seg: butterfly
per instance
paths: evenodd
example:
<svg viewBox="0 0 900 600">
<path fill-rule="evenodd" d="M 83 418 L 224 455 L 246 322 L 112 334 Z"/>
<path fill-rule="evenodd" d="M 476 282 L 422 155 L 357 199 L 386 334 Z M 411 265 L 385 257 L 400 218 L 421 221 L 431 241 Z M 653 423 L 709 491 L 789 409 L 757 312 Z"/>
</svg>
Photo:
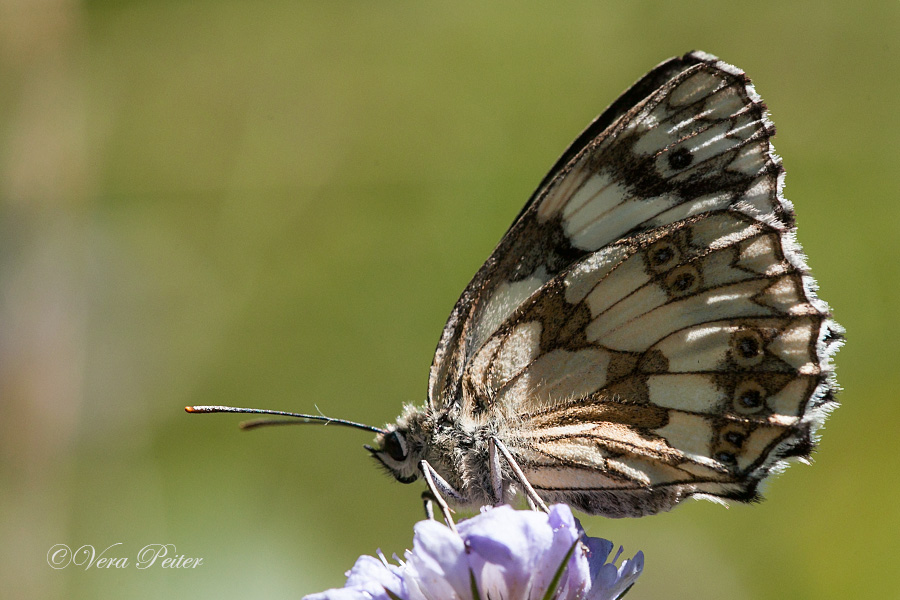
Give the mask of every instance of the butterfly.
<svg viewBox="0 0 900 600">
<path fill-rule="evenodd" d="M 750 502 L 758 499 L 760 482 L 785 468 L 789 459 L 808 460 L 823 421 L 836 404 L 832 356 L 843 342 L 843 331 L 820 298 L 796 238 L 793 205 L 783 197 L 784 170 L 769 141 L 775 133 L 764 104 L 744 72 L 701 51 L 662 62 L 632 86 L 586 128 L 557 161 L 458 300 L 441 335 L 429 374 L 427 401 L 423 407 L 407 405 L 398 420 L 384 429 L 328 417 L 225 407 L 188 407 L 189 412 L 260 412 L 342 424 L 376 432 L 375 447 L 366 447 L 388 472 L 405 484 L 423 477 L 436 498 L 471 506 L 508 502 L 522 492 L 533 507 L 561 501 L 588 514 L 634 518 L 667 510 L 689 497 Z M 285 422 L 265 420 L 247 423 L 250 427 Z"/>
</svg>

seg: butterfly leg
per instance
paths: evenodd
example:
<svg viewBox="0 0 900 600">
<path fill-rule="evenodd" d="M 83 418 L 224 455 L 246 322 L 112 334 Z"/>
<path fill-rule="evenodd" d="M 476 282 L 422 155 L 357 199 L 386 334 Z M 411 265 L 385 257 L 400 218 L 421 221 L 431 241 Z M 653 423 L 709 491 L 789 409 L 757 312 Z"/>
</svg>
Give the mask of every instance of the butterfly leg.
<svg viewBox="0 0 900 600">
<path fill-rule="evenodd" d="M 494 501 L 492 505 L 497 506 L 503 504 L 503 495 L 502 470 L 496 444 L 492 442 L 489 446 L 489 452 L 491 481 Z"/>
<path fill-rule="evenodd" d="M 426 491 L 422 493 L 422 499 L 427 520 L 435 520 L 434 514 L 433 505 L 436 500 L 435 496 L 431 492 L 426 490 Z"/>
<path fill-rule="evenodd" d="M 458 501 L 463 501 L 463 497 L 435 471 L 427 461 L 423 460 L 418 464 L 429 489 L 428 492 L 433 499 L 438 505 L 448 526 L 452 531 L 456 532 L 456 528 L 451 515 L 451 509 L 444 498 L 444 494 Z M 429 508 L 426 504 L 426 516 L 429 512 Z"/>
<path fill-rule="evenodd" d="M 503 475 L 497 443 L 491 443 L 489 447 L 491 482 L 494 501 L 493 506 L 498 506 L 504 504 Z M 531 510 L 538 510 L 537 506 L 530 495 L 526 494 L 526 499 Z"/>
<path fill-rule="evenodd" d="M 549 512 L 548 508 L 527 479 L 517 462 L 503 443 L 497 437 L 492 437 L 491 440 L 492 451 L 495 446 L 509 465 L 519 483 L 522 487 L 530 506 L 535 510 L 539 509 L 545 512 Z"/>
</svg>

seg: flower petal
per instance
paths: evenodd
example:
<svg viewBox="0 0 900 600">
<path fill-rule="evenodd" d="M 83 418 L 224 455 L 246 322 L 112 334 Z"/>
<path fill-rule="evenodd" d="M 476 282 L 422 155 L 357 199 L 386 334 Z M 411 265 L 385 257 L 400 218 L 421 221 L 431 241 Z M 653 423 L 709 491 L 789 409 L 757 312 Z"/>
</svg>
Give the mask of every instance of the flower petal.
<svg viewBox="0 0 900 600">
<path fill-rule="evenodd" d="M 588 551 L 588 559 L 590 566 L 590 579 L 593 583 L 598 579 L 598 575 L 601 569 L 606 563 L 606 561 L 614 546 L 611 541 L 601 538 L 592 538 L 586 537 L 585 541 Z"/>
<path fill-rule="evenodd" d="M 364 555 L 359 558 L 351 569 L 347 574 L 348 578 L 345 587 L 362 585 L 364 583 L 373 582 L 393 590 L 400 590 L 401 578 L 399 572 L 399 567 L 387 564 L 381 560 L 371 556 Z"/>
<path fill-rule="evenodd" d="M 581 536 L 582 531 L 566 505 L 554 505 L 549 515 L 533 511 L 517 511 L 508 506 L 497 507 L 459 524 L 460 535 L 470 551 L 469 560 L 479 589 L 484 596 L 527 599 L 543 597 L 564 560 Z M 567 565 L 556 586 L 556 597 L 562 600 L 575 596 L 587 588 L 589 581 L 589 565 L 583 550 L 577 548 L 568 558 Z"/>
<path fill-rule="evenodd" d="M 585 600 L 615 600 L 627 591 L 635 582 L 643 570 L 644 560 L 643 552 L 638 551 L 633 558 L 624 560 L 620 568 L 616 568 L 615 563 L 608 563 L 599 567 L 594 575 L 594 568 L 592 564 L 592 578 L 590 592 Z"/>
<path fill-rule="evenodd" d="M 389 590 L 397 596 L 405 599 L 406 595 L 403 591 L 403 585 L 400 567 L 389 565 L 371 556 L 364 555 L 359 558 L 347 574 L 348 578 L 343 588 L 332 589 L 320 593 L 305 596 L 303 600 L 392 600 L 387 590 Z"/>
<path fill-rule="evenodd" d="M 406 553 L 406 567 L 403 578 L 407 581 L 414 580 L 417 584 L 417 591 L 429 599 L 471 599 L 469 567 L 465 546 L 461 538 L 445 526 L 435 521 L 428 520 L 417 523 L 414 527 L 414 535 L 413 550 Z"/>
<path fill-rule="evenodd" d="M 460 534 L 470 552 L 469 558 L 476 582 L 484 597 L 519 598 L 523 600 L 543 595 L 538 591 L 532 592 L 535 576 L 543 570 L 549 571 L 545 579 L 548 583 L 552 578 L 560 561 L 553 565 L 546 562 L 545 555 L 553 541 L 553 531 L 548 525 L 546 515 L 532 511 L 516 511 L 508 506 L 500 506 L 459 524 Z"/>
<path fill-rule="evenodd" d="M 560 580 L 558 589 L 561 593 L 557 598 L 581 597 L 581 593 L 590 585 L 590 567 L 583 542 L 588 539 L 579 523 L 572 514 L 571 510 L 566 504 L 551 505 L 548 517 L 548 523 L 554 531 L 553 543 L 546 555 L 546 561 L 559 565 L 569 552 L 574 544 L 579 543 L 568 560 L 566 571 Z M 540 589 L 546 589 L 551 580 L 539 578 L 536 582 Z"/>
</svg>

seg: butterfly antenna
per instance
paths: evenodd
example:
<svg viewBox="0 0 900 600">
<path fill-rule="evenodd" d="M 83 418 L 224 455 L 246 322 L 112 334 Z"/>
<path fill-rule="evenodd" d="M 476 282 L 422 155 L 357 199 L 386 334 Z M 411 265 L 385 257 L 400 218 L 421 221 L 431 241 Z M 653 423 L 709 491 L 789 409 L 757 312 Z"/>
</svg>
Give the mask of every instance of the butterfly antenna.
<svg viewBox="0 0 900 600">
<path fill-rule="evenodd" d="M 271 410 L 209 405 L 210 406 L 189 406 L 184 408 L 187 413 L 242 413 L 274 415 L 302 420 L 274 419 L 264 418 L 241 423 L 240 428 L 245 429 L 252 429 L 264 426 L 279 425 L 298 425 L 316 423 L 333 424 L 365 430 L 377 433 L 385 433 L 384 429 L 342 419 L 333 418 L 322 415 L 313 415 Z"/>
</svg>

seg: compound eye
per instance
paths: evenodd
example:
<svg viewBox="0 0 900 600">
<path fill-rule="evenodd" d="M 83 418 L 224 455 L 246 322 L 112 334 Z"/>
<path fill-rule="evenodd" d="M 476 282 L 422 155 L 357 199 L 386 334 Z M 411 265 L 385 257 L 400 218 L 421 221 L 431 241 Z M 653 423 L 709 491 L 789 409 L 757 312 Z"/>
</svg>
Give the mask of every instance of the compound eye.
<svg viewBox="0 0 900 600">
<path fill-rule="evenodd" d="M 396 432 L 389 432 L 384 438 L 384 446 L 383 450 L 392 460 L 399 462 L 403 462 L 407 456 L 405 439 L 401 435 Z"/>
</svg>

